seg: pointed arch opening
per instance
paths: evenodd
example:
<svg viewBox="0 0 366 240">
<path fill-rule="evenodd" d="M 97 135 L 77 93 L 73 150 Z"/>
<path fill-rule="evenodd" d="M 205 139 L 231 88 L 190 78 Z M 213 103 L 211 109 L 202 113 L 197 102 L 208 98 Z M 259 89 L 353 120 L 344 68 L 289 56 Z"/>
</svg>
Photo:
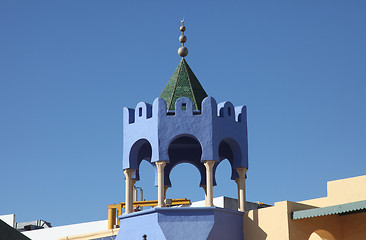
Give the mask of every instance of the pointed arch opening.
<svg viewBox="0 0 366 240">
<path fill-rule="evenodd" d="M 240 202 L 239 197 L 239 175 L 236 168 L 240 166 L 242 156 L 240 147 L 238 143 L 234 140 L 230 138 L 225 138 L 220 142 L 218 151 L 219 153 L 220 162 L 215 164 L 213 169 L 214 177 L 218 183 L 214 193 L 215 197 L 221 196 L 225 196 L 230 197 L 239 200 L 238 207 Z M 229 179 L 234 180 L 233 182 Z"/>
<path fill-rule="evenodd" d="M 216 178 L 216 173 L 217 167 L 223 160 L 227 159 L 230 164 L 231 170 L 231 177 L 230 175 L 231 180 L 236 180 L 239 176 L 236 170 L 241 160 L 241 151 L 239 146 L 236 142 L 236 141 L 232 139 L 226 138 L 221 141 L 219 145 L 219 153 L 220 163 L 219 163 L 215 164 L 214 169 L 214 178 Z"/>
<path fill-rule="evenodd" d="M 182 198 L 186 198 L 192 200 L 190 201 L 195 201 L 202 200 L 203 194 L 203 190 L 199 187 L 200 179 L 200 174 L 198 170 L 194 165 L 187 163 L 180 163 L 175 166 L 172 170 L 170 176 L 171 174 L 171 186 L 166 193 L 166 197 L 171 199 Z"/>
<path fill-rule="evenodd" d="M 310 236 L 308 240 L 336 240 L 336 238 L 329 232 L 325 230 L 319 229 L 321 230 L 314 231 Z"/>
<path fill-rule="evenodd" d="M 182 135 L 173 139 L 170 144 L 169 147 L 168 151 L 170 162 L 183 162 L 188 161 L 193 162 L 200 161 L 201 159 L 202 152 L 202 148 L 200 143 L 197 138 L 191 135 Z"/>
<path fill-rule="evenodd" d="M 186 183 L 190 185 L 192 180 L 195 179 L 195 170 L 192 170 L 192 167 L 196 168 L 199 173 L 199 179 L 195 184 L 199 186 L 205 185 L 206 178 L 205 171 L 205 167 L 201 161 L 202 149 L 201 145 L 197 138 L 191 135 L 181 135 L 174 138 L 169 145 L 168 152 L 169 158 L 169 162 L 165 167 L 165 177 L 164 182 L 165 186 L 171 188 L 172 186 L 172 180 L 178 185 Z M 176 167 L 180 169 L 183 168 L 182 172 L 184 173 L 183 175 L 171 175 L 172 170 L 177 168 Z M 167 191 L 167 196 L 170 197 L 173 195 L 175 196 L 176 189 Z M 180 195 L 185 195 L 190 194 L 192 190 L 190 186 L 189 191 L 181 191 Z M 189 188 L 180 187 L 179 188 L 187 189 Z M 171 176 L 175 177 L 171 180 Z M 197 189 L 199 191 L 203 191 L 198 188 Z M 168 193 L 172 190 L 172 194 Z M 175 180 L 178 178 L 179 182 Z"/>
<path fill-rule="evenodd" d="M 157 199 L 157 194 L 155 186 L 156 186 L 155 182 L 156 176 L 156 166 L 148 161 L 143 159 L 140 163 L 139 168 L 139 172 L 140 176 L 139 180 L 136 180 L 135 185 L 136 188 L 140 188 L 137 194 L 138 194 L 138 202 L 140 199 L 142 193 L 143 196 L 143 200 L 153 200 Z M 135 193 L 134 191 L 134 195 L 135 197 Z"/>
<path fill-rule="evenodd" d="M 238 195 L 237 190 L 237 184 L 231 179 L 233 175 L 233 170 L 230 161 L 226 158 L 220 161 L 220 162 L 215 164 L 214 169 L 216 182 L 217 184 L 214 191 L 214 197 L 219 197 L 223 196 L 232 198 L 237 199 Z"/>
<path fill-rule="evenodd" d="M 131 168 L 135 170 L 132 175 L 132 179 L 136 182 L 133 185 L 133 201 L 138 201 L 148 199 L 146 200 L 151 200 L 156 199 L 156 191 L 153 186 L 156 181 L 157 170 L 155 164 L 151 162 L 152 148 L 150 142 L 146 139 L 140 139 L 135 142 L 131 148 L 130 153 L 130 164 Z"/>
<path fill-rule="evenodd" d="M 135 170 L 132 177 L 134 180 L 139 181 L 140 179 L 140 165 L 143 160 L 145 160 L 154 166 L 151 162 L 152 150 L 152 148 L 150 142 L 146 139 L 139 139 L 139 140 L 135 142 L 131 148 L 130 153 L 130 157 L 129 159 L 131 168 L 135 169 Z"/>
</svg>

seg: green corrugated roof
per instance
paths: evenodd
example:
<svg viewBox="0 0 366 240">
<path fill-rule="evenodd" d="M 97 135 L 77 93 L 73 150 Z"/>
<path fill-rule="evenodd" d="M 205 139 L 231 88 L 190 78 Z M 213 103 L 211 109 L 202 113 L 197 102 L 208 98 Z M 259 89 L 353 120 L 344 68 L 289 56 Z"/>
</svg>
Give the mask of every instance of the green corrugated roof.
<svg viewBox="0 0 366 240">
<path fill-rule="evenodd" d="M 167 110 L 175 110 L 175 103 L 178 98 L 183 97 L 187 97 L 191 99 L 193 103 L 193 110 L 200 110 L 202 101 L 207 95 L 207 94 L 183 57 L 179 64 L 160 96 L 162 98 L 166 101 L 167 105 Z"/>
<path fill-rule="evenodd" d="M 361 201 L 344 204 L 320 208 L 316 208 L 312 209 L 297 211 L 293 212 L 292 217 L 292 219 L 299 219 L 315 217 L 330 215 L 336 214 L 340 214 L 355 213 L 361 211 L 366 210 L 366 200 L 362 201 Z"/>
</svg>

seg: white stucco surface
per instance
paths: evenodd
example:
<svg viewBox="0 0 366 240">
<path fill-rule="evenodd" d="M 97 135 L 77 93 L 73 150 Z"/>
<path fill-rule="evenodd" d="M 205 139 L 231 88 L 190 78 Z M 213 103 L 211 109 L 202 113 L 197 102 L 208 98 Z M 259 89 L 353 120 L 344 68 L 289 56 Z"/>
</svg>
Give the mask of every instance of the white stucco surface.
<svg viewBox="0 0 366 240">
<path fill-rule="evenodd" d="M 6 215 L 0 215 L 0 219 L 12 227 L 16 226 L 15 225 L 15 214 L 8 214 Z"/>
<path fill-rule="evenodd" d="M 217 197 L 213 199 L 213 204 L 214 206 L 224 208 L 224 203 L 225 197 L 223 196 L 219 197 Z M 201 200 L 203 201 L 192 202 L 191 207 L 205 207 L 205 200 Z"/>
<path fill-rule="evenodd" d="M 73 235 L 77 235 L 106 230 L 108 229 L 108 220 L 100 220 L 102 221 L 97 221 L 68 225 L 55 227 L 44 229 L 22 232 L 25 235 L 33 240 L 56 240 L 63 237 Z"/>
</svg>

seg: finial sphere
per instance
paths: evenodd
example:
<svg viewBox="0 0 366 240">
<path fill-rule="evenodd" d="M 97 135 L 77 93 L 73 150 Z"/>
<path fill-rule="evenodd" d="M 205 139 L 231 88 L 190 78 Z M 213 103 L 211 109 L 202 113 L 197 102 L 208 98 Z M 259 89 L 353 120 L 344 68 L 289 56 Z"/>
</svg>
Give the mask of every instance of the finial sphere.
<svg viewBox="0 0 366 240">
<path fill-rule="evenodd" d="M 179 48 L 178 51 L 178 55 L 182 57 L 184 57 L 188 55 L 188 49 L 185 47 L 183 46 Z"/>
<path fill-rule="evenodd" d="M 187 41 L 187 37 L 185 35 L 181 35 L 179 38 L 179 40 L 181 43 L 185 43 Z"/>
<path fill-rule="evenodd" d="M 185 26 L 181 26 L 180 29 L 180 31 L 184 32 L 186 30 Z"/>
</svg>

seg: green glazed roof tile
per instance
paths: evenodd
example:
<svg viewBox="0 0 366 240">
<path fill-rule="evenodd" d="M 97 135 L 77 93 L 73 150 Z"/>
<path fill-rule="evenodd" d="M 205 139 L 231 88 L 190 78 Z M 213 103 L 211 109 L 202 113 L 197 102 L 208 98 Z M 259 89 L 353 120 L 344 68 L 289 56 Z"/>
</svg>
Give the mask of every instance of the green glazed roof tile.
<svg viewBox="0 0 366 240">
<path fill-rule="evenodd" d="M 200 110 L 202 101 L 207 95 L 207 94 L 184 58 L 183 57 L 163 91 L 160 96 L 162 98 L 166 101 L 167 105 L 167 110 L 175 110 L 175 103 L 178 98 L 183 97 L 187 97 L 191 99 L 193 104 L 193 110 Z"/>
</svg>

